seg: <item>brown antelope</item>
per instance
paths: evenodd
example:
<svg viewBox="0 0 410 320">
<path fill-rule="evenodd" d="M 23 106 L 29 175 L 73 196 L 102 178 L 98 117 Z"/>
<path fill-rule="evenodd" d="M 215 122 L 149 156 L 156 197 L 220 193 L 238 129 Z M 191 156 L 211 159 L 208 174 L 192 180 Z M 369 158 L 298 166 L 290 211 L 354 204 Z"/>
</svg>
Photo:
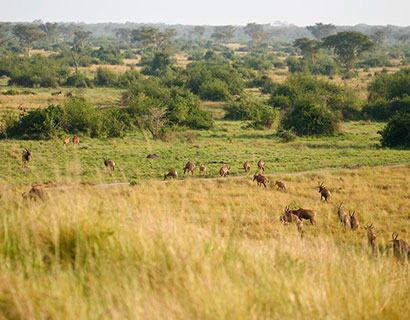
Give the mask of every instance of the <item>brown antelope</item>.
<svg viewBox="0 0 410 320">
<path fill-rule="evenodd" d="M 164 181 L 168 178 L 174 178 L 174 179 L 178 177 L 177 171 L 173 169 L 171 169 L 168 173 L 164 175 Z"/>
<path fill-rule="evenodd" d="M 246 161 L 243 165 L 244 170 L 246 174 L 249 174 L 250 170 L 250 165 L 249 161 Z"/>
<path fill-rule="evenodd" d="M 253 181 L 257 180 L 257 186 L 262 186 L 263 184 L 265 188 L 267 188 L 268 178 L 265 176 L 259 173 L 260 174 L 254 174 L 253 179 Z"/>
<path fill-rule="evenodd" d="M 192 162 L 188 161 L 183 169 L 184 173 L 184 176 L 187 170 L 189 176 L 189 172 L 191 172 L 192 176 L 194 175 L 194 171 L 196 167 L 196 165 Z"/>
<path fill-rule="evenodd" d="M 371 224 L 366 226 L 365 228 L 367 231 L 367 235 L 369 242 L 369 244 L 373 247 L 375 245 L 376 235 L 373 229 L 374 228 L 373 223 Z"/>
<path fill-rule="evenodd" d="M 72 92 L 68 92 L 63 96 L 68 97 L 72 97 L 73 95 L 73 93 Z"/>
<path fill-rule="evenodd" d="M 350 225 L 352 230 L 357 230 L 359 227 L 359 222 L 357 218 L 355 216 L 355 212 L 354 210 L 352 214 L 349 210 Z"/>
<path fill-rule="evenodd" d="M 398 234 L 393 233 L 392 236 L 392 240 L 389 241 L 392 242 L 393 242 L 393 248 L 395 252 L 403 255 L 409 255 L 410 257 L 410 245 L 405 241 L 401 239 L 396 239 L 398 238 Z"/>
<path fill-rule="evenodd" d="M 68 145 L 70 141 L 70 137 L 66 137 L 63 141 L 63 146 L 64 146 Z"/>
<path fill-rule="evenodd" d="M 323 182 L 319 182 L 317 187 L 319 188 L 319 192 L 321 195 L 321 201 L 322 199 L 323 197 L 327 203 L 328 202 L 328 198 L 329 198 L 331 194 L 329 190 L 323 185 L 324 181 Z"/>
<path fill-rule="evenodd" d="M 104 163 L 106 170 L 111 170 L 109 171 L 114 172 L 115 168 L 115 162 L 113 160 L 105 159 L 104 158 Z"/>
<path fill-rule="evenodd" d="M 259 172 L 264 171 L 265 169 L 265 164 L 263 159 L 260 159 L 258 162 L 258 166 Z"/>
<path fill-rule="evenodd" d="M 296 221 L 298 231 L 301 235 L 302 237 L 303 235 L 303 221 L 299 219 Z"/>
<path fill-rule="evenodd" d="M 45 200 L 45 194 L 44 190 L 41 187 L 35 186 L 31 188 L 29 192 L 26 193 L 26 192 L 22 194 L 23 199 L 27 200 L 30 199 L 36 200 L 40 199 L 41 200 Z"/>
<path fill-rule="evenodd" d="M 223 177 L 227 177 L 225 176 L 230 174 L 230 168 L 226 165 L 225 165 L 221 167 L 220 170 L 220 176 Z"/>
<path fill-rule="evenodd" d="M 277 186 L 278 190 L 281 189 L 285 191 L 286 191 L 286 186 L 283 182 L 276 180 L 275 182 L 275 186 Z"/>
<path fill-rule="evenodd" d="M 338 206 L 338 213 L 337 211 L 339 222 L 345 226 L 343 227 L 347 227 L 349 221 L 348 220 L 348 216 L 346 212 L 342 209 L 342 203 L 343 205 L 342 201 Z"/>
<path fill-rule="evenodd" d="M 284 218 L 285 222 L 291 223 L 296 222 L 299 220 L 300 220 L 298 216 L 292 213 L 288 206 L 286 206 L 285 209 L 285 213 Z"/>
<path fill-rule="evenodd" d="M 295 215 L 300 219 L 310 220 L 311 224 L 316 224 L 315 217 L 317 214 L 316 212 L 312 210 L 304 209 L 300 208 L 296 210 L 290 210 L 288 205 L 287 209 L 290 213 Z"/>
<path fill-rule="evenodd" d="M 73 144 L 79 144 L 79 138 L 76 136 L 74 136 L 72 140 L 73 142 Z"/>
<path fill-rule="evenodd" d="M 203 176 L 207 175 L 206 174 L 206 166 L 203 164 L 201 164 L 199 168 L 199 169 Z"/>
<path fill-rule="evenodd" d="M 31 159 L 32 157 L 32 152 L 27 149 L 24 149 L 22 155 L 22 160 L 23 168 L 25 168 Z"/>
<path fill-rule="evenodd" d="M 61 95 L 62 93 L 61 89 L 60 91 L 56 92 L 52 92 L 51 94 L 52 96 Z"/>
</svg>

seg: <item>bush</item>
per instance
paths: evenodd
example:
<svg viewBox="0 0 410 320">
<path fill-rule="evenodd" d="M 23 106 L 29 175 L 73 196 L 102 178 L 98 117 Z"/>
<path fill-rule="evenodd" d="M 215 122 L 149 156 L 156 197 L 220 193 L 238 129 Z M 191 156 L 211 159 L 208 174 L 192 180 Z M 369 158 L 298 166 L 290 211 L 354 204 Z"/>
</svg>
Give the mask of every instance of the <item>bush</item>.
<svg viewBox="0 0 410 320">
<path fill-rule="evenodd" d="M 67 86 L 81 88 L 86 88 L 92 86 L 91 82 L 87 77 L 80 73 L 75 73 L 67 78 L 66 83 L 65 83 Z"/>
<path fill-rule="evenodd" d="M 380 100 L 367 104 L 362 110 L 363 118 L 378 121 L 386 121 L 393 115 L 397 113 L 403 114 L 410 113 L 410 96 L 405 96 L 404 98 L 391 101 L 391 102 L 384 100 Z"/>
<path fill-rule="evenodd" d="M 338 129 L 338 123 L 337 119 L 328 108 L 317 104 L 314 102 L 307 100 L 300 100 L 292 111 L 285 115 L 281 122 L 284 129 L 294 131 L 298 136 L 309 135 L 334 135 Z"/>
<path fill-rule="evenodd" d="M 369 85 L 369 99 L 371 103 L 380 99 L 389 101 L 398 98 L 402 98 L 407 95 L 410 96 L 410 69 L 404 69 L 392 74 L 378 74 L 375 78 Z"/>
<path fill-rule="evenodd" d="M 228 90 L 228 87 L 225 82 L 220 81 L 222 80 L 217 79 L 213 79 L 202 84 L 199 90 L 199 92 L 201 99 L 205 100 L 216 101 L 226 101 L 230 99 L 230 94 Z"/>
<path fill-rule="evenodd" d="M 378 132 L 382 136 L 381 143 L 383 147 L 397 147 L 397 146 L 401 147 L 410 148 L 410 113 L 405 114 L 397 114 L 390 118 L 390 119 L 386 126 L 383 130 Z"/>
<path fill-rule="evenodd" d="M 117 75 L 113 72 L 107 68 L 99 67 L 98 67 L 96 71 L 96 75 L 94 79 L 94 83 L 97 85 L 102 86 L 115 86 L 117 83 Z"/>
</svg>

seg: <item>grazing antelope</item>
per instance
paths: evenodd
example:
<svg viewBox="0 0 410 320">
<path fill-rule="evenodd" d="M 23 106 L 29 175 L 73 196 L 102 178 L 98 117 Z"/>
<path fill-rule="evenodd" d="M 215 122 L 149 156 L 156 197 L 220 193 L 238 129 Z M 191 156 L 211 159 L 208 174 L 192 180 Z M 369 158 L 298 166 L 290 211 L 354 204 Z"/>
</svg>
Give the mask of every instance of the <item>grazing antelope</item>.
<svg viewBox="0 0 410 320">
<path fill-rule="evenodd" d="M 196 167 L 196 165 L 192 162 L 188 161 L 183 169 L 184 173 L 184 176 L 187 170 L 188 172 L 188 176 L 190 171 L 193 177 L 194 174 L 194 171 Z"/>
<path fill-rule="evenodd" d="M 250 171 L 250 165 L 249 161 L 246 161 L 243 165 L 244 170 L 247 175 Z"/>
<path fill-rule="evenodd" d="M 355 216 L 355 212 L 354 210 L 352 214 L 349 210 L 350 225 L 352 230 L 357 230 L 359 227 L 359 222 L 357 218 Z"/>
<path fill-rule="evenodd" d="M 369 242 L 369 244 L 373 247 L 374 247 L 376 238 L 376 235 L 373 229 L 374 228 L 373 223 L 371 224 L 366 226 L 365 228 L 367 231 L 367 235 Z"/>
<path fill-rule="evenodd" d="M 389 241 L 392 242 L 393 242 L 393 248 L 397 253 L 406 255 L 410 256 L 410 245 L 405 241 L 401 239 L 396 239 L 398 238 L 398 234 L 393 233 L 392 236 L 392 240 Z"/>
<path fill-rule="evenodd" d="M 316 212 L 312 210 L 304 209 L 300 208 L 296 210 L 290 210 L 288 205 L 286 210 L 295 215 L 300 219 L 310 220 L 311 224 L 316 224 L 315 217 L 317 214 Z"/>
<path fill-rule="evenodd" d="M 258 162 L 258 166 L 259 172 L 264 171 L 265 169 L 265 164 L 263 159 L 260 159 Z"/>
<path fill-rule="evenodd" d="M 286 206 L 285 209 L 285 213 L 284 217 L 285 221 L 291 223 L 296 222 L 300 219 L 299 218 L 297 215 L 293 214 L 289 208 L 289 206 Z"/>
<path fill-rule="evenodd" d="M 45 200 L 45 194 L 43 189 L 37 186 L 33 186 L 27 194 L 26 192 L 22 194 L 23 199 L 27 200 L 29 199 L 38 200 L 36 199 Z"/>
<path fill-rule="evenodd" d="M 32 152 L 27 149 L 24 149 L 22 155 L 22 160 L 23 168 L 25 168 L 31 159 L 32 157 Z"/>
<path fill-rule="evenodd" d="M 230 167 L 229 169 L 227 165 L 225 165 L 221 167 L 220 170 L 220 176 L 223 177 L 227 177 L 225 176 L 230 174 Z"/>
<path fill-rule="evenodd" d="M 268 179 L 267 177 L 259 173 L 260 174 L 254 174 L 253 179 L 253 181 L 257 180 L 257 186 L 259 186 L 264 185 L 265 189 L 267 187 Z"/>
<path fill-rule="evenodd" d="M 63 146 L 64 146 L 68 145 L 70 141 L 70 137 L 66 137 L 63 141 Z"/>
<path fill-rule="evenodd" d="M 201 164 L 199 168 L 199 169 L 203 176 L 207 175 L 206 174 L 206 166 L 203 164 Z"/>
<path fill-rule="evenodd" d="M 72 140 L 73 142 L 73 144 L 79 144 L 79 138 L 76 136 L 74 136 Z"/>
<path fill-rule="evenodd" d="M 283 182 L 276 180 L 275 182 L 275 186 L 277 186 L 278 190 L 281 189 L 285 191 L 286 191 L 286 186 Z"/>
<path fill-rule="evenodd" d="M 61 89 L 60 91 L 56 92 L 52 92 L 51 94 L 52 96 L 61 95 L 62 93 Z"/>
<path fill-rule="evenodd" d="M 110 171 L 114 172 L 115 168 L 115 162 L 112 160 L 106 159 L 102 159 L 104 160 L 104 164 L 106 168 L 106 170 L 110 170 Z"/>
<path fill-rule="evenodd" d="M 73 95 L 73 93 L 72 92 L 68 92 L 63 96 L 68 97 L 72 97 Z"/>
<path fill-rule="evenodd" d="M 319 192 L 321 195 L 321 201 L 322 199 L 323 197 L 327 203 L 328 202 L 328 198 L 329 198 L 331 194 L 329 190 L 323 185 L 324 181 L 323 182 L 319 182 L 317 187 L 319 188 Z"/>
<path fill-rule="evenodd" d="M 174 178 L 174 179 L 178 177 L 177 171 L 173 169 L 171 169 L 168 173 L 164 175 L 164 182 L 168 177 L 170 178 Z"/>
<path fill-rule="evenodd" d="M 342 209 L 342 203 L 343 205 L 342 201 L 338 206 L 338 213 L 337 211 L 339 222 L 345 226 L 343 227 L 347 227 L 349 221 L 348 220 L 348 216 L 346 212 Z"/>
</svg>

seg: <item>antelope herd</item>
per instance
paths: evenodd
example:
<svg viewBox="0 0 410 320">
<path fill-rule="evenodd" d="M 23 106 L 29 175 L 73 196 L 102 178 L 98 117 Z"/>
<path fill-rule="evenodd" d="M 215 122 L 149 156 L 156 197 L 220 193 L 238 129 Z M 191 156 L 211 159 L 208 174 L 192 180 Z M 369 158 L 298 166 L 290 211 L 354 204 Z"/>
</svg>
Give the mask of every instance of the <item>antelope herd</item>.
<svg viewBox="0 0 410 320">
<path fill-rule="evenodd" d="M 284 215 L 280 216 L 280 221 L 284 224 L 296 224 L 298 232 L 303 236 L 303 220 L 309 220 L 312 225 L 316 225 L 317 212 L 313 210 L 301 208 L 293 209 L 286 205 Z M 346 228 L 349 224 L 352 231 L 358 230 L 360 225 L 355 211 L 346 213 L 342 207 L 342 202 L 337 205 L 337 212 L 338 222 Z M 398 238 L 398 234 L 392 233 L 393 248 L 395 252 L 406 255 L 410 257 L 410 245 L 405 241 Z M 265 168 L 265 164 L 262 158 L 257 163 L 259 172 L 253 175 L 253 181 L 257 181 L 257 186 L 263 186 L 267 188 L 269 182 L 268 177 L 263 175 Z M 40 186 L 37 185 L 32 187 L 28 193 L 22 193 L 23 199 L 45 199 L 44 193 Z M 376 235 L 374 229 L 373 223 L 367 224 L 364 228 L 367 232 L 367 236 L 370 246 L 374 248 L 376 241 Z M 317 187 L 321 196 L 320 200 L 324 199 L 326 204 L 329 202 L 331 193 L 324 185 L 324 181 L 319 182 Z M 23 169 L 26 168 L 32 157 L 32 152 L 24 148 L 22 156 Z M 188 161 L 183 169 L 184 175 L 189 172 L 193 177 L 196 167 L 195 163 Z M 106 171 L 113 173 L 115 169 L 115 161 L 103 158 Z M 230 174 L 231 167 L 223 164 L 219 171 L 221 177 L 225 177 Z M 171 178 L 175 179 L 179 177 L 176 170 L 172 169 L 164 175 L 164 180 Z M 273 186 L 277 186 L 277 190 L 282 190 L 286 192 L 286 185 L 281 181 L 276 180 Z M 248 160 L 243 165 L 246 176 L 250 171 L 251 166 Z M 202 164 L 198 168 L 204 177 L 206 173 L 206 165 Z M 73 144 L 79 144 L 79 138 L 75 135 L 72 140 Z M 68 145 L 70 141 L 70 137 L 66 137 L 63 142 L 64 146 Z"/>
</svg>

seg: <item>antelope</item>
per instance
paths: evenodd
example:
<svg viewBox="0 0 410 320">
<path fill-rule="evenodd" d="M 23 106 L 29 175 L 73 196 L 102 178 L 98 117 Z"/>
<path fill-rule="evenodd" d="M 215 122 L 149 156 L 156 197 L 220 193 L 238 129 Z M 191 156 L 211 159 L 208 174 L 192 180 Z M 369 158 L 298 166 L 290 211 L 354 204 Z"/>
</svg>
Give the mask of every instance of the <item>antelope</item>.
<svg viewBox="0 0 410 320">
<path fill-rule="evenodd" d="M 255 173 L 253 177 L 253 181 L 257 180 L 257 186 L 258 186 L 264 185 L 265 189 L 267 187 L 268 179 L 266 176 L 264 176 L 261 174 L 260 173 L 258 174 Z"/>
<path fill-rule="evenodd" d="M 201 164 L 199 168 L 199 169 L 203 176 L 207 175 L 206 174 L 206 166 L 203 164 Z"/>
<path fill-rule="evenodd" d="M 352 214 L 349 210 L 350 224 L 352 230 L 357 230 L 359 227 L 359 222 L 357 218 L 355 216 L 355 212 L 354 210 Z"/>
<path fill-rule="evenodd" d="M 51 93 L 52 96 L 61 95 L 62 93 L 61 89 L 60 91 Z"/>
<path fill-rule="evenodd" d="M 106 159 L 102 159 L 104 160 L 104 164 L 106 168 L 106 170 L 111 170 L 113 173 L 115 169 L 115 162 L 112 160 Z"/>
<path fill-rule="evenodd" d="M 396 239 L 398 238 L 398 234 L 393 233 L 392 236 L 392 240 L 389 241 L 392 242 L 393 242 L 393 249 L 398 253 L 402 254 L 406 254 L 410 256 L 410 245 L 405 241 L 401 239 Z"/>
<path fill-rule="evenodd" d="M 285 221 L 290 223 L 294 222 L 298 222 L 296 221 L 300 220 L 298 216 L 295 214 L 293 214 L 289 208 L 289 206 L 286 206 L 285 208 L 285 212 L 284 219 Z"/>
<path fill-rule="evenodd" d="M 298 231 L 300 232 L 301 236 L 303 236 L 303 221 L 299 219 L 296 221 Z"/>
<path fill-rule="evenodd" d="M 342 209 L 342 203 L 343 205 L 342 201 L 338 206 L 338 210 L 337 215 L 338 213 L 339 222 L 345 226 L 343 227 L 347 227 L 348 222 L 348 216 L 346 212 Z"/>
<path fill-rule="evenodd" d="M 225 176 L 230 174 L 230 167 L 229 169 L 227 165 L 225 165 L 221 167 L 220 170 L 220 176 L 223 177 L 227 177 Z"/>
<path fill-rule="evenodd" d="M 73 95 L 73 93 L 72 92 L 68 92 L 63 96 L 68 97 L 72 97 Z"/>
<path fill-rule="evenodd" d="M 300 208 L 296 210 L 290 210 L 288 205 L 287 209 L 290 213 L 295 215 L 300 219 L 310 220 L 311 224 L 316 224 L 315 217 L 317 213 L 316 212 L 312 210 L 304 209 Z"/>
<path fill-rule="evenodd" d="M 184 175 L 185 175 L 186 171 L 188 171 L 188 176 L 190 171 L 191 172 L 193 177 L 194 173 L 194 171 L 196 167 L 196 165 L 192 162 L 188 161 L 184 168 L 183 167 Z"/>
<path fill-rule="evenodd" d="M 275 186 L 277 186 L 278 190 L 281 189 L 285 191 L 286 191 L 286 186 L 283 182 L 276 180 L 275 182 Z"/>
<path fill-rule="evenodd" d="M 70 141 L 70 137 L 66 137 L 63 141 L 63 146 L 64 146 L 68 145 Z"/>
<path fill-rule="evenodd" d="M 258 162 L 258 166 L 259 172 L 264 171 L 265 169 L 265 164 L 263 159 L 260 159 Z"/>
<path fill-rule="evenodd" d="M 328 202 L 328 198 L 329 198 L 331 194 L 329 190 L 323 186 L 324 181 L 322 182 L 319 181 L 318 185 L 317 187 L 319 188 L 319 192 L 321 195 L 321 201 L 323 197 L 327 203 Z"/>
<path fill-rule="evenodd" d="M 74 136 L 72 140 L 73 142 L 73 144 L 79 144 L 79 138 L 76 136 Z"/>
<path fill-rule="evenodd" d="M 25 168 L 32 157 L 32 152 L 27 149 L 24 149 L 22 154 L 22 158 L 23 168 Z"/>
<path fill-rule="evenodd" d="M 376 238 L 376 235 L 374 231 L 373 230 L 373 223 L 371 224 L 366 226 L 365 228 L 367 231 L 367 235 L 369 242 L 369 244 L 373 247 L 374 247 Z"/>
<path fill-rule="evenodd" d="M 39 199 L 41 200 L 45 200 L 45 194 L 43 189 L 37 186 L 33 186 L 27 194 L 26 192 L 22 194 L 23 199 L 28 200 L 26 199 L 31 199 L 35 200 Z"/>
<path fill-rule="evenodd" d="M 178 176 L 177 171 L 173 169 L 171 169 L 168 173 L 164 175 L 164 182 L 168 177 L 173 178 L 177 178 Z"/>
<path fill-rule="evenodd" d="M 244 170 L 247 175 L 250 171 L 250 165 L 249 161 L 246 161 L 243 165 Z"/>
</svg>

